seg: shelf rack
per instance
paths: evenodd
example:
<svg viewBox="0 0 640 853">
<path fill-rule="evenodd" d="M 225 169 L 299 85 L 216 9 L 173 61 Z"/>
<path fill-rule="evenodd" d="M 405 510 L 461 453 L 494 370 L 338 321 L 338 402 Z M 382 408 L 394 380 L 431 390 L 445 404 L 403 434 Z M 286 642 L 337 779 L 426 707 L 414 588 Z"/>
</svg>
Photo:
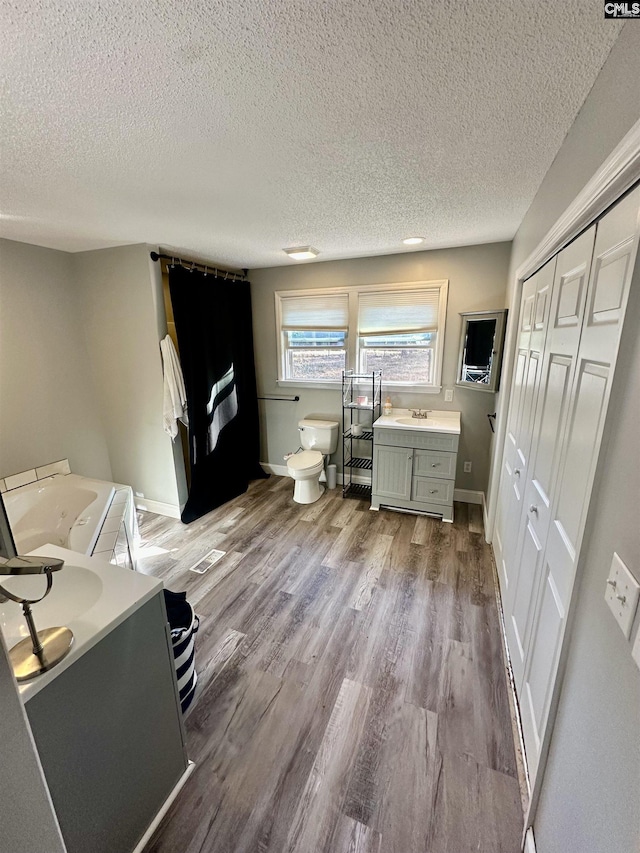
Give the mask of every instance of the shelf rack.
<svg viewBox="0 0 640 853">
<path fill-rule="evenodd" d="M 371 473 L 367 484 L 359 480 L 362 471 L 372 472 L 373 422 L 381 415 L 382 371 L 377 371 L 367 374 L 360 374 L 353 371 L 343 371 L 342 384 L 343 424 L 343 497 L 371 497 Z M 363 428 L 359 435 L 353 435 L 353 428 L 356 424 Z M 354 472 L 358 472 L 358 482 L 354 482 Z"/>
</svg>

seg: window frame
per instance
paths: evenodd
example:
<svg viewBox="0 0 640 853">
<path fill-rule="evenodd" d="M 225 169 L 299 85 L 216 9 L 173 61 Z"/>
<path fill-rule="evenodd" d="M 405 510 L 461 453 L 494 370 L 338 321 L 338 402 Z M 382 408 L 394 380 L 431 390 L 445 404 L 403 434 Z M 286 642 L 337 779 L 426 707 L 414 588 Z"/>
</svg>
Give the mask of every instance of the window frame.
<svg viewBox="0 0 640 853">
<path fill-rule="evenodd" d="M 284 339 L 285 333 L 282 328 L 282 299 L 289 297 L 320 296 L 325 295 L 348 296 L 348 329 L 346 337 L 346 369 L 359 370 L 360 352 L 358 329 L 358 301 L 360 293 L 379 292 L 396 292 L 435 289 L 439 290 L 436 338 L 434 348 L 433 383 L 424 383 L 387 381 L 383 375 L 384 388 L 391 391 L 406 391 L 410 390 L 414 393 L 437 394 L 442 390 L 442 372 L 448 296 L 448 279 L 427 281 L 392 282 L 370 285 L 357 285 L 348 287 L 291 289 L 275 291 L 275 309 L 278 375 L 277 385 L 290 388 L 340 389 L 342 382 L 333 380 L 303 380 L 286 378 L 286 360 L 287 348 Z"/>
<path fill-rule="evenodd" d="M 293 352 L 307 351 L 316 352 L 344 352 L 345 356 L 345 362 L 344 369 L 347 369 L 348 357 L 348 330 L 345 331 L 345 338 L 344 347 L 318 344 L 314 346 L 302 347 L 295 347 L 290 344 L 288 340 L 288 332 L 280 328 L 280 341 L 282 349 L 282 373 L 286 374 L 290 359 L 289 354 Z M 318 383 L 331 382 L 340 384 L 340 380 L 331 380 L 327 379 L 319 380 L 307 380 L 298 378 L 286 379 L 287 382 L 303 383 L 308 384 L 313 387 L 317 387 Z M 310 331 L 312 330 L 300 330 L 298 331 Z"/>
</svg>

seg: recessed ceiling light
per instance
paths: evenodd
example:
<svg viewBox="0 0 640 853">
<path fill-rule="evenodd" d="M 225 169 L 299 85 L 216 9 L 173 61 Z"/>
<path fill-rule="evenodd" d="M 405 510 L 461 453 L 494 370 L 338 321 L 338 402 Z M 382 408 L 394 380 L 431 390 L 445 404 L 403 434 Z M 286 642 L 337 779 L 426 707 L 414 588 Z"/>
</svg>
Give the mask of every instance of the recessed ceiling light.
<svg viewBox="0 0 640 853">
<path fill-rule="evenodd" d="M 297 260 L 302 260 L 311 259 L 317 257 L 319 253 L 316 249 L 306 246 L 308 247 L 297 247 L 282 250 L 292 259 Z"/>
<path fill-rule="evenodd" d="M 402 242 L 407 245 L 413 245 L 418 244 L 424 242 L 425 238 L 421 237 L 409 237 L 405 239 L 404 238 Z"/>
</svg>

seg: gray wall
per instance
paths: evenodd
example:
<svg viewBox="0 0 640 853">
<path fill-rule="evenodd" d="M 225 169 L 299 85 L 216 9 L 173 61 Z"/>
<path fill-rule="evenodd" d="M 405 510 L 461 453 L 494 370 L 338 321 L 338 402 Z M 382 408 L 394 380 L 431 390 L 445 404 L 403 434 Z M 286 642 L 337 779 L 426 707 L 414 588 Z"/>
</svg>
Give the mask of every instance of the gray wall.
<svg viewBox="0 0 640 853">
<path fill-rule="evenodd" d="M 3 806 L 0 821 L 0 853 L 64 853 L 65 849 L 29 726 L 10 667 L 3 638 L 0 633 L 0 719 L 2 723 L 2 759 L 0 763 L 0 802 Z"/>
<path fill-rule="evenodd" d="M 461 322 L 458 312 L 495 309 L 504 307 L 510 248 L 509 242 L 451 249 L 405 253 L 378 257 L 292 265 L 251 271 L 256 368 L 259 394 L 300 394 L 299 403 L 261 401 L 262 462 L 284 466 L 283 454 L 298 447 L 297 420 L 310 415 L 325 416 L 337 419 L 341 418 L 341 395 L 337 390 L 291 389 L 278 387 L 274 295 L 276 290 L 348 286 L 411 281 L 449 279 L 449 289 L 442 385 L 455 388 L 453 403 L 444 403 L 444 393 L 437 395 L 390 392 L 393 404 L 399 407 L 422 406 L 431 409 L 461 410 L 463 431 L 461 438 L 456 484 L 458 488 L 485 491 L 487 487 L 491 434 L 486 415 L 495 411 L 494 395 L 454 387 Z M 464 474 L 461 467 L 464 460 L 472 460 L 472 473 Z M 333 460 L 340 463 L 340 449 Z"/>
<path fill-rule="evenodd" d="M 570 637 L 567 664 L 539 808 L 533 823 L 538 853 L 638 853 L 640 834 L 640 673 L 631 659 L 631 644 L 625 640 L 603 602 L 605 583 L 614 549 L 640 579 L 640 546 L 637 511 L 640 488 L 637 433 L 640 386 L 640 304 L 636 277 L 626 321 L 608 423 L 608 444 L 600 466 L 603 476 L 593 500 L 585 536 L 584 552 L 587 556 L 580 577 L 573 630 Z M 630 21 L 624 28 L 541 187 L 514 240 L 509 279 L 640 116 L 640 89 L 629 81 L 640 79 L 640 26 Z"/>
<path fill-rule="evenodd" d="M 73 263 L 81 309 L 82 326 L 101 412 L 114 480 L 131 485 L 137 495 L 177 507 L 179 502 L 174 452 L 171 440 L 163 429 L 162 413 L 163 393 L 162 363 L 159 342 L 166 329 L 161 329 L 164 312 L 159 282 L 152 269 L 148 245 L 135 245 L 74 254 Z"/>
<path fill-rule="evenodd" d="M 0 477 L 67 457 L 74 472 L 109 480 L 111 476 L 109 457 L 88 362 L 88 353 L 81 333 L 79 308 L 72 266 L 73 256 L 65 253 L 1 239 L 0 244 Z"/>
</svg>

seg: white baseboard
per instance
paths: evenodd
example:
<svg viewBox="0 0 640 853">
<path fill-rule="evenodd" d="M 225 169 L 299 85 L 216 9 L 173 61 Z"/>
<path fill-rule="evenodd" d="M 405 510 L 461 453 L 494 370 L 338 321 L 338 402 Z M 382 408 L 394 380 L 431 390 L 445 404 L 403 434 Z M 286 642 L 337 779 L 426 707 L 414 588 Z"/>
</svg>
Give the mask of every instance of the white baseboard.
<svg viewBox="0 0 640 853">
<path fill-rule="evenodd" d="M 526 832 L 525 841 L 524 853 L 536 853 L 536 849 L 532 826 L 531 828 L 530 826 Z"/>
<path fill-rule="evenodd" d="M 492 541 L 492 532 L 489 531 L 489 521 L 487 505 L 484 493 L 483 495 L 482 507 L 483 513 L 483 521 L 485 540 L 490 545 Z"/>
<path fill-rule="evenodd" d="M 270 473 L 279 476 L 288 476 L 288 470 L 286 465 L 273 464 L 266 462 L 260 462 L 260 466 Z"/>
<path fill-rule="evenodd" d="M 195 763 L 189 759 L 188 766 L 176 784 L 140 840 L 132 852 L 133 853 L 142 853 L 148 842 L 191 774 L 195 768 Z"/>
<path fill-rule="evenodd" d="M 472 504 L 477 504 L 482 505 L 484 502 L 484 492 L 478 491 L 455 488 L 454 491 L 454 501 Z"/>
<path fill-rule="evenodd" d="M 172 504 L 151 500 L 144 498 L 134 497 L 134 502 L 137 509 L 177 519 L 181 517 L 180 507 Z"/>
</svg>

